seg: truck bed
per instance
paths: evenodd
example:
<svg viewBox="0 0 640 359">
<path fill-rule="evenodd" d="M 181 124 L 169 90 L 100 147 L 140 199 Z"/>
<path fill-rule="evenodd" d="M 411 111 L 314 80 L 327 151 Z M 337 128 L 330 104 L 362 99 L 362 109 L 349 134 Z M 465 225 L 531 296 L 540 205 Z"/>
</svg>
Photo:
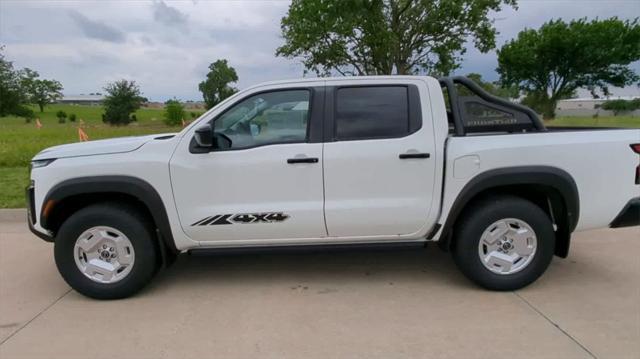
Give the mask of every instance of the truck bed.
<svg viewBox="0 0 640 359">
<path fill-rule="evenodd" d="M 640 196 L 640 187 L 635 184 L 635 170 L 638 165 L 638 155 L 631 150 L 630 144 L 640 142 L 640 129 L 564 128 L 549 128 L 549 131 L 514 134 L 487 134 L 480 136 L 450 136 L 447 140 L 446 184 L 443 213 L 447 213 L 455 197 L 475 174 L 494 169 L 518 166 L 549 166 L 561 169 L 571 175 L 577 186 L 580 203 L 579 217 L 576 230 L 583 230 L 607 227 L 629 200 Z"/>
</svg>

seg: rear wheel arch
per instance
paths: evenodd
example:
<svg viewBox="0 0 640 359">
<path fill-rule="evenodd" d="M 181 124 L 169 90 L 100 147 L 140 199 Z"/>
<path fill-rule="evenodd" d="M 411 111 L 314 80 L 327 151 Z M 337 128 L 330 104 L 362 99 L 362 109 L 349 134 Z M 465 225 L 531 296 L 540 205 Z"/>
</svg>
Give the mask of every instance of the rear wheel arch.
<svg viewBox="0 0 640 359">
<path fill-rule="evenodd" d="M 128 176 L 94 176 L 70 179 L 56 185 L 45 195 L 40 216 L 41 227 L 50 230 L 55 234 L 65 220 L 78 210 L 92 204 L 100 202 L 124 202 L 136 207 L 151 220 L 158 232 L 161 252 L 173 255 L 179 253 L 176 249 L 164 204 L 158 192 L 147 182 L 139 178 Z"/>
<path fill-rule="evenodd" d="M 472 204 L 477 201 L 495 195 L 511 195 L 523 198 L 534 203 L 543 209 L 552 219 L 556 227 L 556 243 L 555 254 L 561 257 L 567 257 L 570 241 L 570 236 L 577 224 L 579 216 L 579 199 L 577 186 L 570 174 L 559 168 L 548 166 L 522 166 L 520 167 L 500 168 L 481 173 L 468 182 L 456 198 L 444 224 L 439 245 L 442 249 L 449 250 L 453 243 L 452 236 L 453 229 L 461 213 Z"/>
</svg>

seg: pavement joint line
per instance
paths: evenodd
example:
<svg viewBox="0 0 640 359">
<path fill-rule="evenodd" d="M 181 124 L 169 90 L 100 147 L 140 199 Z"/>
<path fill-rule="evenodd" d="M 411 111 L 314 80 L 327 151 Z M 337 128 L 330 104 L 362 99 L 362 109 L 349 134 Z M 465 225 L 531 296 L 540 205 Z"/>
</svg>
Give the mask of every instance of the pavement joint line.
<svg viewBox="0 0 640 359">
<path fill-rule="evenodd" d="M 0 347 L 15 335 L 21 331 L 42 314 L 48 310 L 56 304 L 63 298 L 72 291 L 72 288 L 70 288 L 53 302 L 39 312 L 32 318 L 10 335 L 1 342 L 0 343 Z"/>
<path fill-rule="evenodd" d="M 552 325 L 581 348 L 593 358 L 598 359 L 593 353 L 575 338 L 566 331 L 558 324 L 552 320 L 540 310 L 518 293 L 514 291 L 512 293 L 529 306 L 533 310 L 541 316 Z"/>
</svg>

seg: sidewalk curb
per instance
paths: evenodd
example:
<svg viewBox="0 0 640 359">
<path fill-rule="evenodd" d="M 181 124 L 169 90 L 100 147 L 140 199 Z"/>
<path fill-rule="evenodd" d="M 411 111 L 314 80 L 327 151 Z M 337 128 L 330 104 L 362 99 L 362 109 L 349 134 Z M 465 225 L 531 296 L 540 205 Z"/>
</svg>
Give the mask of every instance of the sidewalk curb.
<svg viewBox="0 0 640 359">
<path fill-rule="evenodd" d="M 25 221 L 27 214 L 26 208 L 13 208 L 11 209 L 0 209 L 0 222 L 12 222 Z"/>
</svg>

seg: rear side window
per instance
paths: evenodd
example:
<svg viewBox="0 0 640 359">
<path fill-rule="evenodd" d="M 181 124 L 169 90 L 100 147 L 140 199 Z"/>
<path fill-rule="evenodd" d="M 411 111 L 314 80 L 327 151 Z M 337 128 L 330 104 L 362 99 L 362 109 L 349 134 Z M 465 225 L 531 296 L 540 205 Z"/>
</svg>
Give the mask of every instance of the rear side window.
<svg viewBox="0 0 640 359">
<path fill-rule="evenodd" d="M 336 95 L 335 116 L 335 136 L 337 140 L 351 140 L 401 137 L 410 134 L 408 89 L 404 86 L 377 86 L 373 87 L 361 87 L 339 88 Z"/>
</svg>

